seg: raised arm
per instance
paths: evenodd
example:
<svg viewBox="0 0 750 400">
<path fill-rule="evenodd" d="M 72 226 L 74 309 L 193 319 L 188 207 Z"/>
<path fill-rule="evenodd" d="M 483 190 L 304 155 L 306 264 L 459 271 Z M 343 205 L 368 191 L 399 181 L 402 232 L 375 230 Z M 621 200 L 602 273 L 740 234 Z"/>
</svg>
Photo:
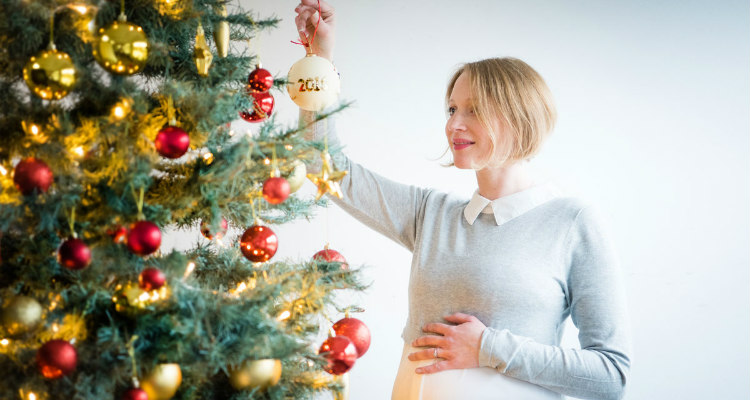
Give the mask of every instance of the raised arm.
<svg viewBox="0 0 750 400">
<path fill-rule="evenodd" d="M 355 163 L 342 154 L 334 159 L 337 168 L 347 170 L 348 174 L 341 180 L 342 200 L 334 196 L 329 196 L 334 202 L 351 215 L 369 227 L 397 242 L 413 252 L 417 234 L 418 222 L 422 217 L 425 201 L 431 190 L 400 183 L 387 179 Z M 322 140 L 327 127 L 329 144 L 335 146 L 338 141 L 335 132 L 334 123 L 330 117 L 324 122 L 311 123 L 305 131 L 305 137 L 309 140 Z M 313 112 L 300 110 L 300 121 L 311 121 L 315 118 Z M 315 171 L 320 167 L 315 162 L 308 164 L 310 170 Z"/>
<path fill-rule="evenodd" d="M 418 221 L 424 208 L 424 203 L 430 191 L 410 185 L 401 184 L 385 178 L 353 162 L 343 155 L 334 159 L 337 169 L 346 169 L 348 173 L 341 182 L 343 200 L 333 196 L 329 197 L 347 212 L 371 228 L 397 242 L 412 251 L 416 240 Z M 295 9 L 297 16 L 295 20 L 303 43 L 310 39 L 317 23 L 319 23 L 312 50 L 320 56 L 331 60 L 334 48 L 335 34 L 335 11 L 327 2 L 320 1 L 320 20 L 318 16 L 318 0 L 303 0 Z M 335 131 L 334 122 L 331 117 L 323 121 L 313 123 L 315 116 L 314 112 L 300 110 L 300 122 L 306 126 L 305 135 L 307 140 L 322 140 L 327 131 L 329 147 L 337 147 L 338 141 Z M 311 172 L 317 172 L 320 164 L 313 161 L 307 165 Z"/>
<path fill-rule="evenodd" d="M 479 365 L 498 369 L 503 374 L 539 385 L 563 394 L 585 399 L 620 399 L 624 394 L 625 385 L 628 379 L 631 359 L 630 325 L 619 263 L 614 249 L 602 222 L 602 217 L 595 207 L 589 206 L 579 212 L 566 240 L 570 251 L 565 262 L 569 269 L 567 283 L 567 298 L 572 320 L 579 330 L 580 349 L 568 349 L 539 343 L 530 338 L 516 335 L 506 329 L 499 330 L 488 327 L 482 335 L 479 357 Z"/>
</svg>

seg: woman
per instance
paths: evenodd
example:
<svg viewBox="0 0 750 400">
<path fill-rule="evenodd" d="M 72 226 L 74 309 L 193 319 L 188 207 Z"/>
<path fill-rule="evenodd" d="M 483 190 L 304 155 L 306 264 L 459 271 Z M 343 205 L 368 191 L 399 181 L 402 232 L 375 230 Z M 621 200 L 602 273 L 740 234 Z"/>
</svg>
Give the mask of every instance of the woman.
<svg viewBox="0 0 750 400">
<path fill-rule="evenodd" d="M 409 316 L 403 333 L 404 349 L 392 396 L 396 400 L 514 399 L 562 399 L 562 394 L 585 399 L 621 399 L 630 367 L 630 331 L 619 263 L 597 208 L 577 198 L 565 196 L 553 181 L 541 181 L 529 171 L 528 160 L 537 153 L 555 123 L 555 111 L 546 83 L 530 66 L 514 58 L 497 58 L 464 64 L 451 78 L 446 95 L 448 118 L 445 131 L 455 167 L 475 169 L 478 188 L 469 202 L 434 190 L 394 183 L 345 158 L 337 166 L 350 172 L 342 181 L 343 200 L 333 199 L 355 218 L 413 251 L 409 288 Z M 329 5 L 320 1 L 321 17 L 313 49 L 319 55 L 332 60 L 335 13 Z M 310 37 L 318 21 L 316 0 L 305 0 L 295 9 L 301 37 Z M 565 319 L 570 315 L 579 330 L 580 350 L 559 347 Z M 307 137 L 320 140 L 323 131 L 314 123 Z M 301 112 L 301 119 L 311 121 L 311 113 Z"/>
</svg>

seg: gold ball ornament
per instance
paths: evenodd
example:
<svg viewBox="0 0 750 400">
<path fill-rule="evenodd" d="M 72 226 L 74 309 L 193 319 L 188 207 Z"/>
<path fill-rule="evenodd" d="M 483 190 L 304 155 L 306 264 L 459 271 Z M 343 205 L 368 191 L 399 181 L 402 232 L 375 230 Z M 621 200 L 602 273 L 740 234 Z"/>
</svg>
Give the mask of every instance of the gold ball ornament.
<svg viewBox="0 0 750 400">
<path fill-rule="evenodd" d="M 33 298 L 25 296 L 15 296 L 2 311 L 2 324 L 6 331 L 11 335 L 20 334 L 34 329 L 41 321 L 43 310 L 40 304 Z"/>
<path fill-rule="evenodd" d="M 308 111 L 321 111 L 332 104 L 337 101 L 340 91 L 340 81 L 339 76 L 331 62 L 324 58 L 313 54 L 309 54 L 295 63 L 290 69 L 288 75 L 288 79 L 287 90 L 292 100 L 301 108 Z"/>
<path fill-rule="evenodd" d="M 279 382 L 282 372 L 282 365 L 280 360 L 276 359 L 262 359 L 258 360 L 245 360 L 238 368 L 229 368 L 229 379 L 230 383 L 235 389 L 240 390 L 250 388 L 265 388 L 273 386 Z"/>
<path fill-rule="evenodd" d="M 141 27 L 128 22 L 122 16 L 117 21 L 99 30 L 98 35 L 93 45 L 93 54 L 97 62 L 104 68 L 113 73 L 121 75 L 131 75 L 137 72 L 145 66 L 148 57 L 149 45 L 148 38 Z"/>
<path fill-rule="evenodd" d="M 142 313 L 151 306 L 158 304 L 158 302 L 169 298 L 171 294 L 168 284 L 156 289 L 148 291 L 143 289 L 136 283 L 129 282 L 125 284 L 118 284 L 115 288 L 115 293 L 112 298 L 116 311 L 129 316 L 134 317 Z"/>
<path fill-rule="evenodd" d="M 48 49 L 40 52 L 30 58 L 23 70 L 23 77 L 26 83 L 33 93 L 39 97 L 46 100 L 58 100 L 66 96 L 70 91 L 76 82 L 76 70 L 72 60 L 67 53 L 56 50 L 53 45 Z"/>
<path fill-rule="evenodd" d="M 305 164 L 299 160 L 295 160 L 292 164 L 291 171 L 284 177 L 288 182 L 290 186 L 290 194 L 295 192 L 301 188 L 304 183 L 307 174 L 307 170 Z"/>
<path fill-rule="evenodd" d="M 182 374 L 179 364 L 173 363 L 168 364 L 159 364 L 141 381 L 140 386 L 148 395 L 148 400 L 169 400 L 175 395 L 182 381 Z"/>
</svg>

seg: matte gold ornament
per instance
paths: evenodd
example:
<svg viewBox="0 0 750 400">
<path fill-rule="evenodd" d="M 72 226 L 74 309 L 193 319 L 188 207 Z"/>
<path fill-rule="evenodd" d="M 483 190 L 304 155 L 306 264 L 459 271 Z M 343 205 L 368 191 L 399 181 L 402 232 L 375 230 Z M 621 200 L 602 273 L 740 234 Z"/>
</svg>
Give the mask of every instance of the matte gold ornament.
<svg viewBox="0 0 750 400">
<path fill-rule="evenodd" d="M 23 77 L 26 83 L 33 93 L 39 97 L 46 100 L 58 100 L 66 96 L 70 91 L 76 82 L 76 70 L 72 60 L 67 53 L 56 50 L 54 44 L 50 44 L 49 48 L 38 53 L 30 58 L 23 70 Z"/>
<path fill-rule="evenodd" d="M 142 289 L 137 283 L 129 282 L 125 284 L 118 284 L 115 288 L 115 293 L 112 298 L 116 311 L 129 316 L 136 316 L 145 311 L 148 307 L 153 305 L 162 300 L 168 299 L 172 293 L 168 285 L 161 286 L 159 289 L 149 291 Z"/>
<path fill-rule="evenodd" d="M 230 41 L 229 23 L 226 21 L 220 21 L 214 25 L 214 30 L 213 35 L 217 50 L 218 56 L 222 58 L 227 57 L 228 53 L 229 39 Z M 225 17 L 228 15 L 226 7 L 224 4 L 217 6 L 214 9 L 220 17 Z"/>
<path fill-rule="evenodd" d="M 206 41 L 205 34 L 202 26 L 199 22 L 195 41 L 194 58 L 198 74 L 203 77 L 208 76 L 213 57 Z"/>
<path fill-rule="evenodd" d="M 179 364 L 173 363 L 168 364 L 158 364 L 141 382 L 141 387 L 148 395 L 148 400 L 169 400 L 175 395 L 182 381 L 182 374 Z"/>
<path fill-rule="evenodd" d="M 341 199 L 343 197 L 340 186 L 340 182 L 349 171 L 337 171 L 332 167 L 332 163 L 330 155 L 328 152 L 321 153 L 322 163 L 320 172 L 316 174 L 307 174 L 307 177 L 319 188 L 316 196 L 316 200 L 319 200 L 324 194 L 329 193 Z"/>
<path fill-rule="evenodd" d="M 340 91 L 340 81 L 339 76 L 331 62 L 324 58 L 313 54 L 308 54 L 307 56 L 297 61 L 289 70 L 288 77 L 287 90 L 291 98 L 298 106 L 304 110 L 313 111 L 320 111 L 331 105 L 337 101 Z"/>
<path fill-rule="evenodd" d="M 238 368 L 229 368 L 229 377 L 230 383 L 235 389 L 239 390 L 251 388 L 265 388 L 273 386 L 279 382 L 282 372 L 282 365 L 280 360 L 276 359 L 262 359 L 258 360 L 245 360 Z"/>
<path fill-rule="evenodd" d="M 140 26 L 127 22 L 125 15 L 121 14 L 117 21 L 99 30 L 98 35 L 93 46 L 93 54 L 98 63 L 107 70 L 113 73 L 121 75 L 132 75 L 144 67 L 147 61 L 149 48 L 148 38 Z"/>
<path fill-rule="evenodd" d="M 307 170 L 305 164 L 299 160 L 295 160 L 292 164 L 292 170 L 284 177 L 288 182 L 290 186 L 290 193 L 296 192 L 304 183 L 307 174 Z"/>
<path fill-rule="evenodd" d="M 25 296 L 15 296 L 2 311 L 2 324 L 6 331 L 11 335 L 21 334 L 29 331 L 35 328 L 40 323 L 43 312 L 41 305 L 33 298 Z"/>
</svg>

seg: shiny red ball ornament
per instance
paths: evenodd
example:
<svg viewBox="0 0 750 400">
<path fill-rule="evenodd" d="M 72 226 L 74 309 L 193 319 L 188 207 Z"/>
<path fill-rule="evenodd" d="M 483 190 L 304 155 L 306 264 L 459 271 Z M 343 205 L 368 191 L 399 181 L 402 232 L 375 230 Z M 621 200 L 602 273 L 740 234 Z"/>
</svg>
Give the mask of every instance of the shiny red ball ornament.
<svg viewBox="0 0 750 400">
<path fill-rule="evenodd" d="M 246 121 L 251 122 L 260 122 L 266 119 L 272 114 L 274 106 L 274 99 L 270 92 L 260 92 L 256 93 L 249 93 L 254 98 L 253 105 L 253 109 L 249 111 L 244 111 L 240 112 L 240 116 Z"/>
<path fill-rule="evenodd" d="M 244 256 L 249 260 L 253 262 L 264 262 L 273 257 L 277 250 L 278 246 L 278 239 L 274 232 L 268 227 L 258 225 L 254 225 L 247 229 L 243 234 L 240 240 L 240 248 Z"/>
<path fill-rule="evenodd" d="M 211 241 L 214 237 L 217 239 L 221 239 L 226 233 L 228 229 L 228 223 L 226 219 L 222 218 L 219 231 L 215 233 L 211 231 L 210 223 L 204 220 L 202 221 L 200 226 L 200 230 L 203 236 Z"/>
<path fill-rule="evenodd" d="M 267 70 L 258 66 L 250 73 L 248 77 L 248 92 L 255 93 L 266 92 L 272 88 L 274 81 L 272 74 Z"/>
<path fill-rule="evenodd" d="M 121 400 L 149 400 L 147 392 L 142 389 L 138 388 L 132 388 L 123 393 Z"/>
<path fill-rule="evenodd" d="M 32 194 L 36 190 L 41 193 L 45 193 L 53 181 L 53 173 L 46 163 L 42 160 L 31 157 L 23 160 L 18 163 L 14 170 L 13 180 L 16 187 L 23 195 L 27 195 Z"/>
<path fill-rule="evenodd" d="M 83 240 L 75 238 L 70 238 L 62 243 L 58 250 L 58 260 L 59 264 L 68 269 L 73 270 L 79 270 L 87 267 L 91 261 L 91 253 L 90 249 Z"/>
<path fill-rule="evenodd" d="M 337 251 L 330 249 L 325 249 L 318 252 L 313 255 L 313 260 L 323 262 L 338 262 L 342 263 L 341 266 L 342 269 L 348 269 L 349 267 L 347 262 L 343 255 Z"/>
<path fill-rule="evenodd" d="M 337 336 L 344 336 L 349 338 L 357 349 L 358 357 L 362 357 L 366 353 L 370 346 L 371 340 L 370 330 L 362 321 L 355 318 L 343 318 L 334 324 L 333 328 Z"/>
<path fill-rule="evenodd" d="M 189 134 L 177 126 L 168 126 L 161 129 L 157 135 L 155 141 L 155 147 L 159 154 L 166 158 L 175 159 L 180 157 L 186 153 L 190 144 Z"/>
<path fill-rule="evenodd" d="M 356 348 L 352 341 L 347 337 L 343 336 L 337 336 L 333 337 L 329 337 L 321 346 L 318 353 L 322 355 L 328 360 L 328 364 L 323 368 L 328 372 L 335 375 L 340 375 L 345 373 L 351 369 L 358 357 Z"/>
<path fill-rule="evenodd" d="M 39 372 L 47 379 L 55 379 L 71 373 L 76 368 L 77 360 L 77 353 L 74 347 L 68 341 L 56 339 L 46 342 L 37 352 L 36 359 Z"/>
<path fill-rule="evenodd" d="M 158 289 L 162 287 L 166 282 L 166 275 L 162 271 L 157 268 L 150 267 L 143 270 L 139 276 L 139 287 L 147 291 Z"/>
<path fill-rule="evenodd" d="M 150 254 L 154 252 L 159 248 L 161 241 L 161 232 L 158 226 L 149 221 L 140 221 L 130 226 L 127 236 L 127 247 L 134 253 L 142 256 Z"/>
<path fill-rule="evenodd" d="M 281 177 L 273 177 L 268 179 L 264 182 L 262 191 L 263 197 L 269 204 L 280 204 L 288 198 L 290 193 L 290 185 L 288 181 Z"/>
</svg>

